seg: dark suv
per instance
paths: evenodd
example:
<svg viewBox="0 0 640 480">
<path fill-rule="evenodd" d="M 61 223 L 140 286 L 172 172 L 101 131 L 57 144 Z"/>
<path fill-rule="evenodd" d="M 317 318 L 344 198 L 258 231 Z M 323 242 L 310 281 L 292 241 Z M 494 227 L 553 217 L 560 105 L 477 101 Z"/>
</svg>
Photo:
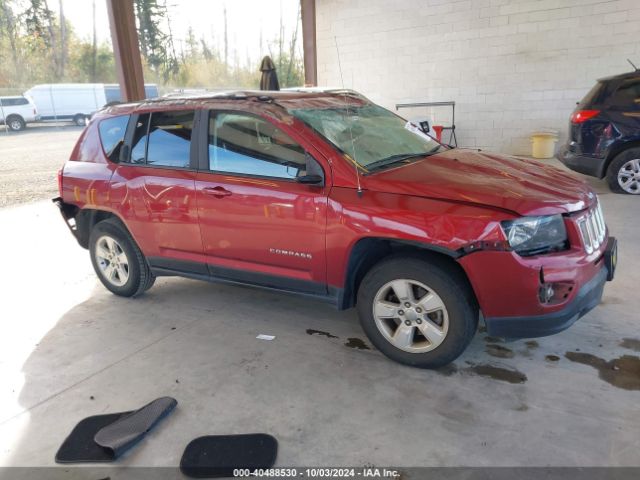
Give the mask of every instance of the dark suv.
<svg viewBox="0 0 640 480">
<path fill-rule="evenodd" d="M 606 177 L 611 190 L 619 193 L 640 194 L 640 71 L 600 79 L 579 104 L 571 116 L 568 140 L 558 157 L 568 167 L 578 172 L 599 178 Z"/>
<path fill-rule="evenodd" d="M 106 288 L 120 296 L 139 296 L 152 286 L 157 276 L 178 275 L 197 279 L 263 287 L 325 300 L 340 309 L 356 307 L 363 327 L 371 342 L 388 356 L 407 365 L 437 367 L 455 359 L 466 347 L 476 331 L 481 311 L 490 335 L 521 337 L 545 336 L 565 329 L 600 302 L 605 282 L 614 276 L 616 241 L 609 235 L 597 197 L 586 183 L 552 166 L 477 151 L 447 148 L 398 116 L 350 91 L 304 91 L 300 92 L 246 92 L 164 99 L 111 107 L 94 116 L 59 175 L 60 197 L 55 200 L 81 246 L 89 249 L 95 271 Z"/>
</svg>

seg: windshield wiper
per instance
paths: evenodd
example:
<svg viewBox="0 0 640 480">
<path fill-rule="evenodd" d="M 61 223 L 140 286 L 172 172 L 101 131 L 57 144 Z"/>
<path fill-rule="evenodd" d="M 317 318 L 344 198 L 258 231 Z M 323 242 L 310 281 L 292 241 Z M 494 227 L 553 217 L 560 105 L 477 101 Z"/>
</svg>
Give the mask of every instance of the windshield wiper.
<svg viewBox="0 0 640 480">
<path fill-rule="evenodd" d="M 412 159 L 425 157 L 429 155 L 429 153 L 422 152 L 420 153 L 406 153 L 393 155 L 376 161 L 364 166 L 370 171 L 377 170 L 394 164 L 403 162 Z"/>
</svg>

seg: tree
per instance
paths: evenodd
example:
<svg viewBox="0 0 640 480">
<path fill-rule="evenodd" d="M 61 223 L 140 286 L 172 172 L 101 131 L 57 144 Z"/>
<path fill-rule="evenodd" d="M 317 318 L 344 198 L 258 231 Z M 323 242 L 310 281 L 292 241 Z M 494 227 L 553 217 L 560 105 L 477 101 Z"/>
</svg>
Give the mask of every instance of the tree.
<svg viewBox="0 0 640 480">
<path fill-rule="evenodd" d="M 167 20 L 167 9 L 166 2 L 160 4 L 158 0 L 134 0 L 140 49 L 142 54 L 151 70 L 167 79 L 175 74 L 178 67 L 178 63 L 172 48 L 173 42 L 172 36 L 164 33 L 162 26 Z M 167 48 L 169 44 L 171 48 Z"/>
<path fill-rule="evenodd" d="M 6 38 L 8 42 L 11 51 L 11 55 L 15 71 L 19 73 L 20 64 L 18 58 L 19 55 L 16 38 L 16 30 L 15 26 L 16 20 L 10 0 L 0 0 L 0 41 Z"/>
</svg>

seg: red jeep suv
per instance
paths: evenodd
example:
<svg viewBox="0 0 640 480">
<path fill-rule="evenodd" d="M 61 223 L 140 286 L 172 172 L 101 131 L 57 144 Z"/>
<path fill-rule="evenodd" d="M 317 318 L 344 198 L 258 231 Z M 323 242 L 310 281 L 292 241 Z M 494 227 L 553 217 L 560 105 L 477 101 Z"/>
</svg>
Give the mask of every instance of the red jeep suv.
<svg viewBox="0 0 640 480">
<path fill-rule="evenodd" d="M 80 245 L 89 249 L 95 271 L 107 289 L 119 296 L 138 296 L 151 287 L 157 276 L 178 275 L 196 279 L 254 286 L 300 294 L 329 302 L 340 309 L 356 306 L 361 324 L 372 343 L 387 356 L 403 364 L 431 368 L 449 363 L 465 351 L 482 317 L 489 334 L 514 338 L 545 336 L 565 329 L 600 302 L 605 282 L 613 278 L 617 243 L 608 233 L 597 197 L 585 183 L 553 167 L 526 160 L 445 147 L 408 122 L 350 90 L 305 90 L 283 92 L 245 92 L 160 99 L 109 107 L 94 116 L 59 174 L 60 197 L 54 199 Z"/>
</svg>

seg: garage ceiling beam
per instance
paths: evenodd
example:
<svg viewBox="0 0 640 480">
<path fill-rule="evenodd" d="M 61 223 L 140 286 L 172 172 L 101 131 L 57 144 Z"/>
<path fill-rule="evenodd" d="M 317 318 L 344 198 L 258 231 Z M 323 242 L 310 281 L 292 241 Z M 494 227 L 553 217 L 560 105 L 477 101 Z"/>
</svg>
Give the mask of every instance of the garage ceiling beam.
<svg viewBox="0 0 640 480">
<path fill-rule="evenodd" d="M 123 100 L 129 102 L 145 99 L 144 81 L 142 65 L 135 20 L 133 0 L 106 0 L 107 4 L 110 27 L 117 73 Z"/>
<path fill-rule="evenodd" d="M 317 61 L 316 38 L 316 9 L 315 0 L 301 0 L 301 11 L 303 35 L 304 75 L 305 73 L 305 86 L 317 86 Z"/>
</svg>

